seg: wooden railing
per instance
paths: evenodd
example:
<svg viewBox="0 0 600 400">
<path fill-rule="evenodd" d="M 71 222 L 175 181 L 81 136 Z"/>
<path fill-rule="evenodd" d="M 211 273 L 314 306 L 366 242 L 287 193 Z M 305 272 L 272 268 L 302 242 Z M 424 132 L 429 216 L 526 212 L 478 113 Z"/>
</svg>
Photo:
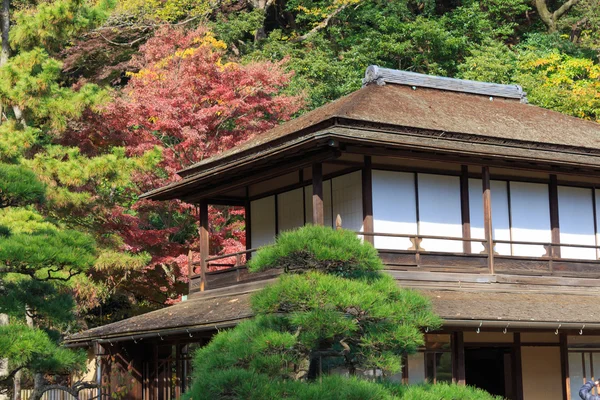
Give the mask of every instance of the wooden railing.
<svg viewBox="0 0 600 400">
<path fill-rule="evenodd" d="M 600 261 L 598 257 L 600 246 L 563 243 L 499 240 L 491 240 L 492 247 L 503 244 L 514 246 L 539 246 L 546 250 L 540 257 L 501 254 L 496 251 L 490 254 L 487 239 L 428 235 L 384 233 L 380 232 L 355 232 L 359 237 L 370 238 L 382 237 L 408 239 L 412 244 L 405 249 L 388 249 L 378 248 L 379 255 L 389 270 L 406 270 L 488 274 L 492 273 L 522 275 L 549 275 L 565 277 L 579 277 L 600 278 Z M 271 271 L 249 274 L 245 263 L 257 249 L 250 249 L 240 252 L 208 257 L 199 261 L 193 261 L 191 251 L 188 257 L 190 267 L 189 293 L 271 278 L 277 275 L 279 271 Z M 423 240 L 434 240 L 463 243 L 463 251 L 451 252 L 423 248 Z M 597 259 L 570 259 L 561 257 L 561 248 L 595 249 Z M 482 244 L 483 250 L 479 252 L 472 250 L 472 243 Z M 232 262 L 218 262 L 233 258 Z"/>
<path fill-rule="evenodd" d="M 267 278 L 279 274 L 273 270 L 249 275 L 246 263 L 251 254 L 259 250 L 255 248 L 234 253 L 208 257 L 204 258 L 200 255 L 200 261 L 193 261 L 191 250 L 188 255 L 189 281 L 189 293 L 224 287 L 234 284 L 244 282 L 250 282 Z M 236 261 L 229 263 L 219 263 L 220 260 L 226 260 L 232 258 Z"/>
<path fill-rule="evenodd" d="M 42 396 L 42 400 L 73 400 L 76 398 L 69 393 L 63 390 L 57 389 L 53 389 L 45 392 Z M 79 392 L 79 400 L 93 400 L 98 399 L 98 389 L 85 389 Z M 33 392 L 33 390 L 29 389 L 21 389 L 21 400 L 28 400 Z"/>
</svg>

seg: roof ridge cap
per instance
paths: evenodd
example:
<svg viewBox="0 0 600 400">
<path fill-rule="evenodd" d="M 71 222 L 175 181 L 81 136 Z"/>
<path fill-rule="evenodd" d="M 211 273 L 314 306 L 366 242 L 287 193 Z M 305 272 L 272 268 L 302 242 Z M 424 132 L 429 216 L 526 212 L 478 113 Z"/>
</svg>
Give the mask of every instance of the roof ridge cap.
<svg viewBox="0 0 600 400">
<path fill-rule="evenodd" d="M 365 72 L 365 77 L 363 80 L 363 87 L 373 83 L 380 85 L 384 85 L 388 83 L 410 86 L 414 88 L 421 87 L 480 95 L 489 96 L 491 101 L 495 97 L 499 97 L 513 99 L 518 99 L 522 103 L 528 103 L 526 94 L 520 85 L 512 84 L 511 85 L 476 81 L 445 77 L 430 75 L 407 71 L 384 68 L 374 65 L 370 65 Z"/>
</svg>

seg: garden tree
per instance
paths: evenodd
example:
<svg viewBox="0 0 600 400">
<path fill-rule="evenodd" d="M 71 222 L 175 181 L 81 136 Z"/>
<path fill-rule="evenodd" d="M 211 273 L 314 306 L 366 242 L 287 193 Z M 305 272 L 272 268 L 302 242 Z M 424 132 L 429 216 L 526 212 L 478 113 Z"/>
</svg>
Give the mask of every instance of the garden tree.
<svg viewBox="0 0 600 400">
<path fill-rule="evenodd" d="M 120 148 L 123 161 L 148 159 L 147 167 L 125 171 L 131 178 L 129 184 L 123 181 L 118 192 L 105 193 L 101 186 L 78 183 L 73 187 L 84 187 L 77 194 L 89 192 L 93 200 L 86 198 L 84 202 L 91 210 L 83 209 L 87 219 L 92 209 L 97 220 L 95 232 L 111 232 L 121 240 L 121 249 L 138 254 L 143 252 L 150 257 L 137 271 L 127 270 L 127 280 L 112 268 L 94 272 L 99 275 L 105 272 L 105 279 L 118 281 L 122 289 L 141 298 L 151 299 L 157 306 L 178 298 L 187 279 L 187 252 L 197 238 L 197 219 L 193 207 L 179 202 L 165 202 L 135 201 L 140 193 L 177 179 L 176 171 L 242 142 L 286 119 L 298 110 L 301 104 L 299 97 L 279 94 L 289 81 L 291 75 L 283 72 L 280 64 L 265 62 L 243 65 L 223 60 L 225 45 L 203 27 L 189 32 L 180 28 L 164 27 L 140 49 L 140 54 L 133 60 L 139 72 L 130 74 L 129 82 L 100 112 L 86 114 L 82 123 L 73 125 L 61 139 L 61 143 L 79 143 L 78 157 L 92 159 Z M 212 251 L 235 251 L 244 247 L 243 210 L 237 209 L 215 208 L 211 211 Z M 53 179 L 53 186 L 62 187 L 68 182 L 51 169 L 42 175 Z M 53 165 L 41 157 L 35 169 L 41 170 Z"/>
<path fill-rule="evenodd" d="M 49 221 L 31 206 L 45 202 L 45 186 L 24 165 L 0 163 L 0 313 L 9 316 L 9 323 L 0 327 L 0 358 L 8 361 L 8 375 L 0 378 L 0 392 L 14 392 L 15 398 L 20 398 L 20 379 L 23 371 L 34 376 L 34 390 L 32 398 L 39 399 L 44 391 L 51 387 L 47 383 L 46 374 L 70 372 L 82 368 L 86 355 L 59 347 L 60 334 L 67 330 L 74 321 L 74 304 L 70 286 L 75 276 L 85 273 L 94 264 L 96 248 L 93 239 L 89 236 Z M 76 391 L 89 385 L 80 384 L 68 390 Z"/>
<path fill-rule="evenodd" d="M 567 13 L 576 5 L 578 4 L 580 0 L 568 0 L 556 8 L 556 10 L 552 11 L 549 8 L 551 2 L 548 0 L 535 0 L 535 6 L 540 18 L 547 27 L 548 28 L 548 32 L 552 33 L 557 31 L 557 26 L 560 19 Z"/>
<path fill-rule="evenodd" d="M 547 45 L 548 38 L 533 35 L 528 40 L 512 49 L 499 42 L 489 42 L 474 48 L 459 69 L 459 76 L 468 79 L 490 81 L 501 83 L 519 83 L 527 93 L 529 102 L 536 105 L 578 117 L 600 122 L 600 103 L 596 95 L 600 89 L 600 66 L 592 60 L 585 57 L 584 53 L 568 41 L 556 37 L 552 46 Z"/>
<path fill-rule="evenodd" d="M 262 248 L 249 263 L 253 272 L 280 267 L 284 272 L 277 282 L 266 287 L 252 296 L 252 308 L 256 317 L 230 330 L 218 333 L 209 344 L 195 353 L 193 384 L 187 399 L 212 399 L 216 398 L 247 399 L 283 398 L 294 399 L 399 399 L 407 389 L 384 381 L 388 377 L 401 371 L 401 356 L 412 353 L 425 343 L 421 329 L 439 327 L 440 319 L 432 312 L 430 302 L 417 292 L 399 288 L 391 277 L 382 272 L 383 265 L 372 245 L 362 243 L 355 233 L 321 226 L 308 226 L 279 235 L 274 246 Z M 465 388 L 444 386 L 439 389 L 409 389 L 402 398 L 441 399 L 480 399 L 493 398 L 483 392 Z M 346 379 L 330 374 L 350 374 Z"/>
</svg>

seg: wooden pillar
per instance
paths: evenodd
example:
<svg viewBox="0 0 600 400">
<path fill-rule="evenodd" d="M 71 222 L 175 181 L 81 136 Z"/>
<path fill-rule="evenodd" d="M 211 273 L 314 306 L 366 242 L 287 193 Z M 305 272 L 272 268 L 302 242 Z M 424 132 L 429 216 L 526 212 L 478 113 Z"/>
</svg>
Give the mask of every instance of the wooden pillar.
<svg viewBox="0 0 600 400">
<path fill-rule="evenodd" d="M 462 231 L 463 239 L 471 239 L 470 218 L 469 194 L 468 167 L 469 166 L 463 165 L 461 168 L 460 184 L 461 194 L 461 205 L 462 227 Z M 471 241 L 463 241 L 463 252 L 467 254 L 471 253 Z"/>
<path fill-rule="evenodd" d="M 159 396 L 159 371 L 158 350 L 158 346 L 157 344 L 153 344 L 153 364 L 154 368 L 153 391 L 153 396 L 154 394 L 153 400 L 158 400 Z"/>
<path fill-rule="evenodd" d="M 560 340 L 560 348 L 561 370 L 562 383 L 563 395 L 563 400 L 567 400 L 571 399 L 570 386 L 569 368 L 568 363 L 568 350 L 567 333 L 560 333 L 559 342 Z"/>
<path fill-rule="evenodd" d="M 315 225 L 324 225 L 324 218 L 323 195 L 322 163 L 314 163 L 312 166 L 312 179 L 313 193 L 312 197 L 313 205 L 313 216 L 312 223 Z"/>
<path fill-rule="evenodd" d="M 245 202 L 245 224 L 246 246 L 246 250 L 250 250 L 252 248 L 251 233 L 252 226 L 251 222 L 251 203 L 249 199 L 247 198 Z"/>
<path fill-rule="evenodd" d="M 457 331 L 452 333 L 452 348 L 453 370 L 453 382 L 459 385 L 465 385 L 466 383 L 465 363 L 464 340 L 464 333 L 461 331 Z"/>
<path fill-rule="evenodd" d="M 199 234 L 200 246 L 201 277 L 201 281 L 200 290 L 203 291 L 206 289 L 206 276 L 207 264 L 206 260 L 209 255 L 209 232 L 208 209 L 208 203 L 204 200 L 199 203 L 199 213 L 200 223 Z"/>
<path fill-rule="evenodd" d="M 362 172 L 362 191 L 363 213 L 363 232 L 374 232 L 373 211 L 373 202 L 372 179 L 372 161 L 370 156 L 364 156 L 364 166 Z M 371 235 L 366 235 L 363 239 L 367 242 L 374 244 L 374 237 Z"/>
<path fill-rule="evenodd" d="M 484 228 L 486 244 L 488 256 L 488 267 L 490 275 L 494 273 L 494 248 L 493 241 L 492 220 L 491 197 L 491 188 L 489 167 L 485 166 L 482 169 L 483 204 L 484 218 Z"/>
<path fill-rule="evenodd" d="M 558 212 L 558 191 L 557 176 L 553 174 L 550 175 L 549 194 L 550 215 L 552 244 L 556 245 L 560 243 L 559 210 Z M 560 246 L 552 246 L 552 252 L 549 254 L 553 257 L 560 257 Z"/>
<path fill-rule="evenodd" d="M 521 349 L 521 343 L 520 332 L 515 332 L 513 338 L 514 336 L 513 349 L 513 358 L 514 386 L 515 400 L 523 400 L 523 381 Z"/>
</svg>

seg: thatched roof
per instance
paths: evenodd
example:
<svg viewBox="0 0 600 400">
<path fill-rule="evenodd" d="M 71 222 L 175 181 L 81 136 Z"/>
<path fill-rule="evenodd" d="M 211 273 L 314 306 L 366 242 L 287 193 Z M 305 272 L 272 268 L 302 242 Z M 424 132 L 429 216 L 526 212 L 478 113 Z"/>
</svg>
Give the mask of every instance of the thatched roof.
<svg viewBox="0 0 600 400">
<path fill-rule="evenodd" d="M 475 326 L 481 323 L 485 328 L 510 326 L 514 328 L 535 328 L 554 329 L 561 323 L 563 328 L 578 329 L 585 324 L 588 329 L 600 329 L 600 314 L 593 312 L 600 300 L 599 296 L 590 295 L 505 292 L 416 289 L 431 299 L 435 312 L 443 318 L 446 326 Z M 212 298 L 209 290 L 205 295 L 159 310 L 89 330 L 73 335 L 66 340 L 67 343 L 87 342 L 91 340 L 124 338 L 133 340 L 135 336 L 152 333 L 164 337 L 174 333 L 189 330 L 215 330 L 223 326 L 231 326 L 252 316 L 249 300 L 251 293 L 231 294 L 217 294 Z"/>
<path fill-rule="evenodd" d="M 395 144 L 417 146 L 414 141 L 419 138 L 434 138 L 435 142 L 427 146 L 429 150 L 451 151 L 469 155 L 477 154 L 470 143 L 487 143 L 494 146 L 488 153 L 507 151 L 506 156 L 516 160 L 536 159 L 600 167 L 600 124 L 576 118 L 511 99 L 483 95 L 389 83 L 384 85 L 370 84 L 346 96 L 285 123 L 243 144 L 194 165 L 180 172 L 183 180 L 145 194 L 147 198 L 158 199 L 181 198 L 187 190 L 199 190 L 203 179 L 210 176 L 224 178 L 227 171 L 244 163 L 252 164 L 259 158 L 319 139 L 321 147 L 326 145 L 325 137 L 336 138 L 335 128 L 347 128 L 353 132 L 349 135 L 373 142 L 381 139 L 368 137 L 374 131 L 390 137 Z"/>
</svg>

